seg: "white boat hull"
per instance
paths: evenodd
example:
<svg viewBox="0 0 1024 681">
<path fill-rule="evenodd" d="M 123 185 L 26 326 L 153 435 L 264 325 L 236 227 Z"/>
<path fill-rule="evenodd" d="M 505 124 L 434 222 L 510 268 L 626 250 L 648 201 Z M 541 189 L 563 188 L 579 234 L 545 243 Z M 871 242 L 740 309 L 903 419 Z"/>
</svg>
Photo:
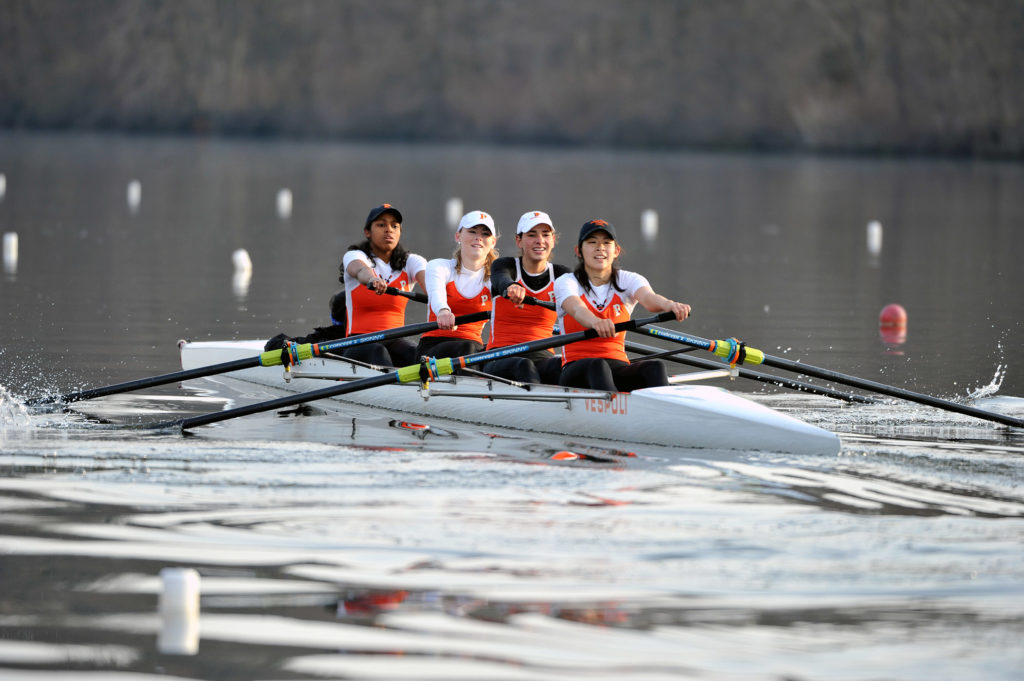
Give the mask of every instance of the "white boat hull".
<svg viewBox="0 0 1024 681">
<path fill-rule="evenodd" d="M 804 454 L 827 454 L 839 452 L 840 439 L 832 433 L 716 387 L 697 385 L 677 385 L 612 394 L 568 389 L 555 386 L 532 386 L 530 390 L 473 376 L 451 376 L 431 383 L 428 393 L 416 385 L 385 385 L 332 398 L 410 415 L 449 419 L 473 424 L 621 442 L 725 450 L 769 451 Z M 291 392 L 306 392 L 326 387 L 325 377 L 343 380 L 380 375 L 374 371 L 334 359 L 314 358 L 292 368 L 292 380 L 286 381 L 283 367 L 258 367 L 231 372 L 228 376 Z M 184 342 L 180 345 L 182 368 L 187 370 L 257 356 L 263 350 L 263 341 Z"/>
</svg>

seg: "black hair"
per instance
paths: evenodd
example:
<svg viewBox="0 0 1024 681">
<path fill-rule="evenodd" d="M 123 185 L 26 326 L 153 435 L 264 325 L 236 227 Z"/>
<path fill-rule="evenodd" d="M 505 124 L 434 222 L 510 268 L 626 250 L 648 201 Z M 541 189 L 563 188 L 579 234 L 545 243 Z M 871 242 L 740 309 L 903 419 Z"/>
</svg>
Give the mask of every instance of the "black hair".
<svg viewBox="0 0 1024 681">
<path fill-rule="evenodd" d="M 406 265 L 410 252 L 399 242 L 392 252 L 389 261 L 390 268 L 395 271 L 401 271 Z M 361 243 L 350 245 L 346 251 L 359 250 L 366 254 L 372 263 L 375 256 L 368 238 Z M 344 262 L 339 267 L 339 281 L 344 283 Z"/>
</svg>

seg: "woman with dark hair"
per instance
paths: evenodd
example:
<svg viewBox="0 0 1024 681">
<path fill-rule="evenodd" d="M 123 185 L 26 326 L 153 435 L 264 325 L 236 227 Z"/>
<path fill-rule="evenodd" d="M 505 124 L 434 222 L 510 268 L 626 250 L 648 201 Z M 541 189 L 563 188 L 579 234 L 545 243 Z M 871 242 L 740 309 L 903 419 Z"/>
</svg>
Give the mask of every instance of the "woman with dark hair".
<svg viewBox="0 0 1024 681">
<path fill-rule="evenodd" d="M 554 286 L 556 304 L 563 333 L 592 329 L 597 331 L 598 337 L 563 346 L 560 385 L 623 392 L 642 388 L 668 385 L 665 364 L 659 360 L 642 360 L 631 364 L 625 350 L 625 331 L 615 333 L 615 323 L 628 321 L 637 302 L 651 312 L 673 312 L 679 322 L 690 316 L 690 305 L 670 300 L 654 292 L 646 278 L 639 274 L 620 269 L 616 263 L 622 248 L 617 244 L 614 226 L 610 222 L 598 219 L 582 224 L 575 252 L 579 261 L 574 272 L 560 276 Z"/>
<path fill-rule="evenodd" d="M 405 325 L 406 297 L 385 294 L 388 287 L 410 292 L 416 283 L 425 288 L 426 259 L 410 252 L 400 243 L 403 215 L 392 205 L 386 203 L 371 209 L 364 224 L 364 241 L 349 247 L 342 260 L 339 279 L 345 285 L 344 296 L 345 321 L 340 320 L 340 291 L 332 301 L 332 320 L 346 324 L 346 336 L 382 331 Z M 415 343 L 404 337 L 384 342 L 358 345 L 342 351 L 345 357 L 380 366 L 405 366 L 416 362 Z"/>
<path fill-rule="evenodd" d="M 452 258 L 442 258 L 429 261 L 425 276 L 429 310 L 428 321 L 437 321 L 438 329 L 422 334 L 416 352 L 416 357 L 456 357 L 481 351 L 484 347 L 482 333 L 486 321 L 455 325 L 455 317 L 490 310 L 491 304 L 491 266 L 498 256 L 496 248 L 497 232 L 493 218 L 483 211 L 471 211 L 461 218 L 455 234 L 456 247 Z"/>
</svg>

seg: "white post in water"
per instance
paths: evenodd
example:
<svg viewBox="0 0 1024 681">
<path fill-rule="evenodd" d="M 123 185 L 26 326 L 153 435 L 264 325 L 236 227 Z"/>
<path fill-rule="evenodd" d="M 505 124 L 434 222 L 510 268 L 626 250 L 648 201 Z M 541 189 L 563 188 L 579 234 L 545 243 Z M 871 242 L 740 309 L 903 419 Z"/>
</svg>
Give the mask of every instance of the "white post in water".
<svg viewBox="0 0 1024 681">
<path fill-rule="evenodd" d="M 293 198 L 291 190 L 287 188 L 283 188 L 278 191 L 276 198 L 276 206 L 279 217 L 286 220 L 290 218 L 292 212 L 293 202 Z"/>
<path fill-rule="evenodd" d="M 19 245 L 18 234 L 14 232 L 6 232 L 3 237 L 3 258 L 4 272 L 7 274 L 15 274 L 17 270 Z"/>
<path fill-rule="evenodd" d="M 6 193 L 6 177 L 4 173 L 0 173 L 0 200 L 2 200 Z"/>
<path fill-rule="evenodd" d="M 243 298 L 247 296 L 252 275 L 252 262 L 247 250 L 243 248 L 239 248 L 234 251 L 232 255 L 234 270 L 232 281 L 232 285 L 233 291 L 236 297 Z"/>
<path fill-rule="evenodd" d="M 159 611 L 162 624 L 157 643 L 159 651 L 166 654 L 185 655 L 194 655 L 198 652 L 200 600 L 200 577 L 196 570 L 189 568 L 165 568 L 160 571 L 162 587 L 159 599 Z"/>
<path fill-rule="evenodd" d="M 657 237 L 659 228 L 659 220 L 658 213 L 652 209 L 645 209 L 641 215 L 641 230 L 644 240 L 649 243 L 655 241 Z"/>
<path fill-rule="evenodd" d="M 133 214 L 138 211 L 141 203 L 141 183 L 137 180 L 131 180 L 127 186 L 126 195 L 126 200 L 130 210 Z"/>
<path fill-rule="evenodd" d="M 450 230 L 454 230 L 464 213 L 462 198 L 454 197 L 448 200 L 446 206 L 446 219 Z"/>
<path fill-rule="evenodd" d="M 867 224 L 867 248 L 870 255 L 876 257 L 881 254 L 883 239 L 883 229 L 881 223 L 874 219 Z"/>
</svg>

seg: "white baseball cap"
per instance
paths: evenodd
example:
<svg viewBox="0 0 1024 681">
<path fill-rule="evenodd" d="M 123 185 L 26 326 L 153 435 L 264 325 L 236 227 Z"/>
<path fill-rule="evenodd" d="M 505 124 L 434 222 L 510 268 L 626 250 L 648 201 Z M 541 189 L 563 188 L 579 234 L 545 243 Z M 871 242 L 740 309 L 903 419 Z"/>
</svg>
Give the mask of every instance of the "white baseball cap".
<svg viewBox="0 0 1024 681">
<path fill-rule="evenodd" d="M 517 225 L 516 234 L 523 234 L 529 231 L 534 227 L 541 224 L 547 225 L 554 229 L 551 219 L 545 212 L 537 211 L 529 211 L 521 216 Z"/>
<path fill-rule="evenodd" d="M 482 211 L 470 211 L 462 217 L 456 230 L 456 232 L 476 226 L 481 225 L 488 227 L 494 237 L 498 235 L 493 218 L 488 214 Z"/>
</svg>

